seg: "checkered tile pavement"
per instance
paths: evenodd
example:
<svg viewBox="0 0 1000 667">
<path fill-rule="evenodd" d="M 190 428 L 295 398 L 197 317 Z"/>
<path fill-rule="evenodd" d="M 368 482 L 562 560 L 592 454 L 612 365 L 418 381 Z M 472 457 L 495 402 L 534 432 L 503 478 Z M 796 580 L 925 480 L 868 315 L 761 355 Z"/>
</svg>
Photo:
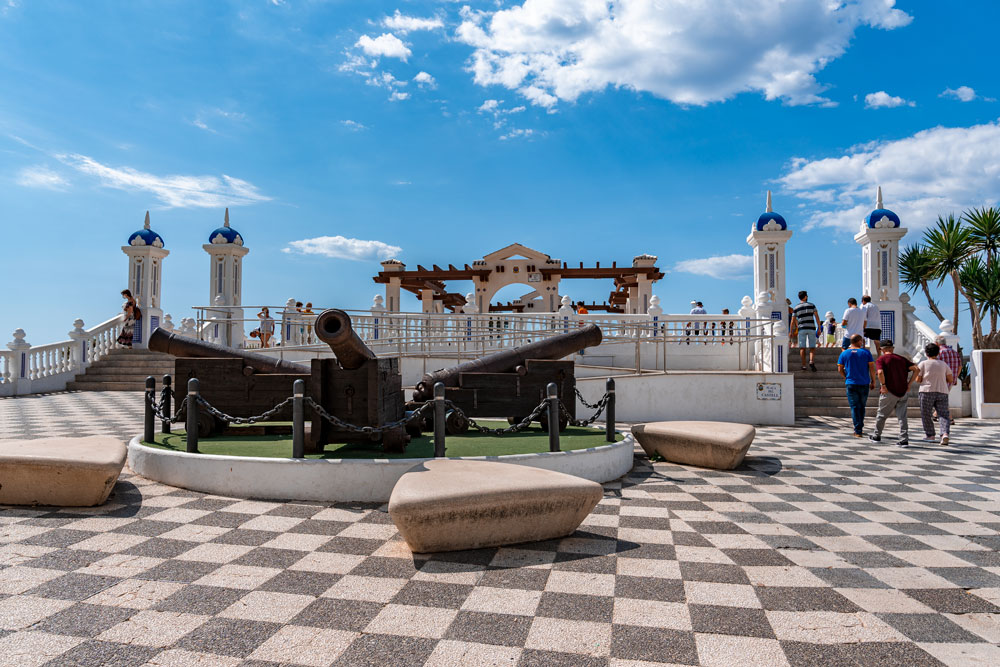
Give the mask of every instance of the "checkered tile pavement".
<svg viewBox="0 0 1000 667">
<path fill-rule="evenodd" d="M 828 419 L 786 428 L 761 428 L 744 467 L 727 473 L 649 461 L 640 455 L 628 477 L 606 485 L 605 498 L 572 537 L 548 542 L 431 556 L 412 555 L 399 538 L 383 506 L 233 500 L 177 489 L 125 474 L 105 507 L 80 509 L 0 508 L 0 665 L 82 664 L 157 665 L 628 665 L 883 665 L 1000 665 L 1000 426 L 963 420 L 955 426 L 953 447 L 931 445 L 906 450 L 854 440 L 845 421 Z"/>
</svg>

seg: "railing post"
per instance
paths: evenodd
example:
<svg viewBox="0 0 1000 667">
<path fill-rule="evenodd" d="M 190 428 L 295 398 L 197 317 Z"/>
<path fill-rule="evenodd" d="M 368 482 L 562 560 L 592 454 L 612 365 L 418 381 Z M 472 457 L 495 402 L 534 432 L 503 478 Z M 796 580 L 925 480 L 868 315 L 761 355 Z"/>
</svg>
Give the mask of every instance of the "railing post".
<svg viewBox="0 0 1000 667">
<path fill-rule="evenodd" d="M 198 432 L 199 410 L 198 400 L 200 392 L 200 384 L 198 378 L 190 378 L 187 386 L 186 429 L 186 451 L 189 453 L 198 453 Z"/>
<path fill-rule="evenodd" d="M 161 422 L 161 432 L 164 434 L 171 434 L 171 423 L 170 418 L 172 414 L 172 382 L 170 374 L 163 375 L 163 387 L 162 414 L 166 417 Z"/>
<path fill-rule="evenodd" d="M 145 381 L 144 430 L 143 441 L 150 443 L 154 442 L 155 436 L 153 404 L 155 400 L 155 378 L 152 376 L 148 376 Z"/>
<path fill-rule="evenodd" d="M 608 395 L 608 401 L 605 409 L 606 415 L 606 442 L 615 442 L 616 432 L 616 428 L 615 423 L 616 419 L 615 412 L 615 403 L 616 399 L 615 392 L 615 383 L 614 379 L 609 377 L 606 382 L 606 391 Z"/>
<path fill-rule="evenodd" d="M 441 382 L 436 382 L 433 389 L 434 399 L 434 454 L 435 458 L 445 457 L 446 408 L 445 401 L 445 385 Z"/>
<path fill-rule="evenodd" d="M 29 354 L 31 344 L 24 340 L 26 335 L 23 329 L 19 328 L 12 333 L 13 340 L 6 345 L 13 352 L 12 359 L 13 363 L 10 370 L 13 387 L 12 386 L 12 395 L 30 394 L 32 381 Z"/>
<path fill-rule="evenodd" d="M 305 382 L 301 379 L 296 379 L 293 384 L 293 458 L 304 458 L 305 443 L 304 422 L 304 400 Z"/>
<path fill-rule="evenodd" d="M 559 405 L 558 388 L 556 383 L 548 383 L 547 388 L 549 445 L 551 453 L 560 451 L 559 434 Z"/>
</svg>

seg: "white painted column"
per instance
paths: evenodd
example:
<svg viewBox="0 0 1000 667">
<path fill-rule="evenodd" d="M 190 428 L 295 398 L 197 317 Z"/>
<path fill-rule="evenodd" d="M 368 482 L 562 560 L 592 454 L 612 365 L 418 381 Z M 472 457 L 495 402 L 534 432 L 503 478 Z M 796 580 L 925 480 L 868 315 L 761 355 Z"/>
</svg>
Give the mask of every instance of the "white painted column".
<svg viewBox="0 0 1000 667">
<path fill-rule="evenodd" d="M 754 293 L 758 295 L 763 292 L 768 292 L 773 306 L 768 319 L 783 319 L 787 310 L 786 300 L 785 246 L 792 234 L 783 217 L 773 212 L 771 202 L 771 192 L 767 191 L 766 210 L 754 225 L 750 234 L 747 238 L 747 242 L 753 250 L 754 274 Z"/>
<path fill-rule="evenodd" d="M 12 390 L 12 395 L 26 394 L 31 393 L 31 386 L 32 382 L 29 363 L 28 352 L 32 345 L 25 340 L 26 334 L 22 328 L 17 328 L 12 334 L 12 340 L 6 345 L 13 353 L 14 351 L 11 370 Z"/>
</svg>

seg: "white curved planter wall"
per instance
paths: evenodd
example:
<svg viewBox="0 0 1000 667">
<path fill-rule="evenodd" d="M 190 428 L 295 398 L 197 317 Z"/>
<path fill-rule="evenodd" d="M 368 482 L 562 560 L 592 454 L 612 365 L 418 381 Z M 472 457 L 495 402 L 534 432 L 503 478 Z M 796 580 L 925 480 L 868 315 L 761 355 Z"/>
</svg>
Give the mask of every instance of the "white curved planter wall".
<svg viewBox="0 0 1000 667">
<path fill-rule="evenodd" d="M 427 459 L 286 459 L 190 454 L 143 446 L 138 435 L 128 445 L 128 465 L 136 474 L 168 485 L 228 497 L 333 502 L 387 502 L 394 485 L 405 472 Z M 483 457 L 461 457 L 465 460 L 483 460 L 523 465 L 566 473 L 601 483 L 620 478 L 632 468 L 634 444 L 633 436 L 629 432 L 623 441 L 590 449 L 562 452 Z"/>
</svg>

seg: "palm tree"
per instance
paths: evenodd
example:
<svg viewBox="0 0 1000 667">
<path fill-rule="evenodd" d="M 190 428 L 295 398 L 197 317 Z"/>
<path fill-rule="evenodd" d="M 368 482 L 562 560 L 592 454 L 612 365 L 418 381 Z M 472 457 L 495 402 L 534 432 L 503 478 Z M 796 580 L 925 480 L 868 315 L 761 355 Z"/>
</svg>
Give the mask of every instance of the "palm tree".
<svg viewBox="0 0 1000 667">
<path fill-rule="evenodd" d="M 925 250 L 932 264 L 931 277 L 941 284 L 950 276 L 954 289 L 954 315 L 952 319 L 955 333 L 958 334 L 959 300 L 962 290 L 960 272 L 963 263 L 972 251 L 969 229 L 963 227 L 960 221 L 956 219 L 953 213 L 946 218 L 939 217 L 936 225 L 925 232 L 924 239 Z M 979 313 L 975 313 L 975 319 L 979 319 Z M 976 307 L 970 301 L 974 311 Z"/>
<path fill-rule="evenodd" d="M 985 257 L 987 269 L 992 269 L 1000 254 L 1000 209 L 992 207 L 983 207 L 964 212 L 962 217 L 968 224 L 971 248 L 975 252 L 982 253 Z M 999 310 L 995 307 L 989 307 L 988 311 L 990 315 L 991 334 L 997 330 Z"/>
<path fill-rule="evenodd" d="M 905 248 L 900 255 L 898 260 L 901 284 L 906 287 L 908 292 L 915 292 L 918 288 L 922 290 L 926 298 L 931 311 L 942 321 L 946 319 L 940 311 L 938 304 L 933 299 L 929 290 L 929 283 L 933 278 L 933 263 L 925 249 L 918 245 Z"/>
<path fill-rule="evenodd" d="M 1000 308 L 1000 263 L 995 263 L 991 266 L 987 265 L 979 255 L 970 257 L 966 260 L 960 273 L 963 291 L 970 305 L 970 310 L 973 320 L 975 347 L 981 349 L 994 347 L 998 337 L 996 327 L 992 327 L 989 336 L 983 336 L 981 325 L 981 318 L 986 311 L 994 311 Z"/>
</svg>

